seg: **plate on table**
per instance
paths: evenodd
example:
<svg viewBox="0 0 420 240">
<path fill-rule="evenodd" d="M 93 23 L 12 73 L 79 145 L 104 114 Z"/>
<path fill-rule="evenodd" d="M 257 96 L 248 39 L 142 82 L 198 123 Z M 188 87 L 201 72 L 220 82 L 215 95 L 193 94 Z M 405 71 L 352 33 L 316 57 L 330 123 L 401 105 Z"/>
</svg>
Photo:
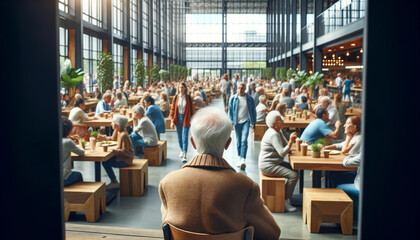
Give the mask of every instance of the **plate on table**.
<svg viewBox="0 0 420 240">
<path fill-rule="evenodd" d="M 117 144 L 117 142 L 115 141 L 103 141 L 102 144 L 102 146 L 113 146 Z"/>
<path fill-rule="evenodd" d="M 336 155 L 340 154 L 340 151 L 336 150 L 331 150 L 330 153 L 330 155 Z"/>
</svg>

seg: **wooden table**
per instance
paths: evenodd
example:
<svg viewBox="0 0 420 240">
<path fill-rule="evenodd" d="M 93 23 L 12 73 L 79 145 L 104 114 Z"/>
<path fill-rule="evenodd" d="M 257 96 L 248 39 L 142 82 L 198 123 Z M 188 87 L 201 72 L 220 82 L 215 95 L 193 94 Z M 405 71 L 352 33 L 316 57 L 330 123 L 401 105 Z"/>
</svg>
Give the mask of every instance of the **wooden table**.
<svg viewBox="0 0 420 240">
<path fill-rule="evenodd" d="M 100 100 L 93 98 L 89 98 L 91 99 L 87 99 L 84 101 L 86 108 L 87 109 L 91 109 L 96 108 L 96 106 L 99 101 Z"/>
<path fill-rule="evenodd" d="M 130 103 L 134 105 L 136 105 L 140 100 L 143 96 L 139 95 L 134 95 L 136 96 L 129 96 L 127 100 L 129 104 Z"/>
<path fill-rule="evenodd" d="M 117 147 L 116 145 L 115 145 L 113 146 L 108 147 L 108 151 L 106 152 L 103 151 L 103 147 L 96 147 L 95 151 L 91 150 L 90 146 L 86 146 L 85 152 L 84 156 L 79 156 L 75 153 L 71 153 L 71 160 L 74 161 L 91 161 L 95 163 L 95 181 L 100 183 L 101 179 L 101 162 L 107 161 L 108 160 L 116 154 L 111 150 L 118 148 Z"/>
<path fill-rule="evenodd" d="M 297 151 L 295 143 L 292 148 L 292 154 L 289 154 L 289 161 L 291 165 L 293 170 L 313 170 L 312 181 L 312 188 L 321 188 L 321 171 L 357 171 L 357 167 L 343 167 L 343 159 L 348 156 L 343 154 L 333 155 L 330 154 L 329 158 L 324 158 L 322 152 L 320 158 L 312 158 L 312 153 L 309 149 L 306 156 L 302 156 L 302 152 Z M 301 192 L 303 188 L 303 181 L 301 181 L 300 188 Z M 303 175 L 301 173 L 301 178 Z M 303 178 L 300 179 L 303 180 Z"/>
<path fill-rule="evenodd" d="M 348 108 L 345 113 L 345 116 L 357 116 L 361 117 L 362 111 L 362 109 L 360 108 L 352 108 L 352 112 L 350 112 L 350 108 Z"/>
<path fill-rule="evenodd" d="M 295 118 L 294 122 L 293 120 L 293 116 L 291 116 L 292 118 L 292 120 L 289 120 L 289 115 L 286 115 L 285 120 L 284 118 L 284 123 L 283 128 L 297 128 L 302 129 L 300 128 L 305 128 L 316 118 L 309 117 L 307 120 L 303 118 Z M 295 114 L 294 116 L 296 116 Z"/>
<path fill-rule="evenodd" d="M 84 125 L 85 123 L 87 127 L 111 127 L 112 125 L 113 117 L 112 119 L 109 115 L 108 119 L 106 119 L 103 117 L 98 117 L 98 119 L 94 120 L 88 120 L 84 121 Z M 127 127 L 133 125 L 133 118 L 130 118 L 127 116 L 128 114 L 125 116 L 128 118 Z M 129 110 L 130 109 L 127 109 L 127 113 Z M 116 115 L 116 113 L 113 114 Z"/>
<path fill-rule="evenodd" d="M 70 107 L 71 108 L 67 107 L 65 107 L 61 109 L 61 111 L 62 115 L 67 117 L 68 119 L 69 115 L 69 114 L 72 108 Z"/>
<path fill-rule="evenodd" d="M 273 98 L 275 97 L 277 93 L 273 92 L 270 92 L 266 93 L 268 101 L 269 100 L 275 99 Z"/>
</svg>

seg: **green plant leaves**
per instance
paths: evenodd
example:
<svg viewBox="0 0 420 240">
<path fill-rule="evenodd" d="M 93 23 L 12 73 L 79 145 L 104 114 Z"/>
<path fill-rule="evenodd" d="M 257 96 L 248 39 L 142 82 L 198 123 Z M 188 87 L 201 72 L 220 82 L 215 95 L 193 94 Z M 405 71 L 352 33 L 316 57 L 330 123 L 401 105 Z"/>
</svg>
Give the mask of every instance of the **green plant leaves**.
<svg viewBox="0 0 420 240">
<path fill-rule="evenodd" d="M 114 63 L 112 59 L 112 55 L 109 53 L 103 53 L 99 56 L 98 61 L 98 65 L 97 70 L 98 78 L 97 76 L 99 86 L 103 93 L 107 90 L 111 90 L 113 88 L 114 70 Z"/>
<path fill-rule="evenodd" d="M 145 65 L 143 60 L 137 60 L 134 67 L 135 71 L 135 76 L 137 84 L 137 86 L 143 86 L 144 81 L 146 77 L 146 70 Z"/>
</svg>

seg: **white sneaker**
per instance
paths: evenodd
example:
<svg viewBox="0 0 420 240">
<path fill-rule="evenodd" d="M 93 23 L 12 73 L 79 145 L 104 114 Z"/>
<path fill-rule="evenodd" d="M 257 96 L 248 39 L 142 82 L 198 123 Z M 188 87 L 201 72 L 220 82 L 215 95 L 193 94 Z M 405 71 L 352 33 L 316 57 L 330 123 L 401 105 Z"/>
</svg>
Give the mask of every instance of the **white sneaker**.
<svg viewBox="0 0 420 240">
<path fill-rule="evenodd" d="M 240 156 L 239 159 L 237 161 L 237 165 L 235 166 L 240 167 L 241 166 L 241 162 L 242 158 Z"/>
<path fill-rule="evenodd" d="M 285 202 L 285 211 L 288 212 L 293 212 L 297 211 L 297 208 L 291 205 L 290 200 L 291 199 L 287 199 Z"/>
<path fill-rule="evenodd" d="M 184 154 L 182 150 L 179 155 L 179 158 L 183 158 Z"/>
<path fill-rule="evenodd" d="M 110 184 L 106 185 L 106 189 L 116 189 L 120 188 L 120 183 L 113 183 L 111 182 Z"/>
<path fill-rule="evenodd" d="M 182 157 L 182 161 L 183 163 L 187 162 L 187 161 L 186 157 Z"/>
<path fill-rule="evenodd" d="M 246 167 L 245 160 L 244 158 L 241 158 L 240 163 L 240 168 L 241 170 L 245 170 Z"/>
</svg>

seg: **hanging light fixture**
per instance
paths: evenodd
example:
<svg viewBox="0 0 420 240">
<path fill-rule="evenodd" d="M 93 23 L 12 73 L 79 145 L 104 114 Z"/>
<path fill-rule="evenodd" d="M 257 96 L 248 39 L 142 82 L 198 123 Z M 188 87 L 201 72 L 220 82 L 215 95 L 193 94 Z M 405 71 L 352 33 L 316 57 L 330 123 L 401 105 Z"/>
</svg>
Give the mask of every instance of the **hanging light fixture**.
<svg viewBox="0 0 420 240">
<path fill-rule="evenodd" d="M 361 47 L 360 52 L 361 53 L 363 53 L 363 49 Z"/>
<path fill-rule="evenodd" d="M 346 56 L 347 56 L 351 55 L 349 53 L 349 51 L 347 51 Z"/>
</svg>

